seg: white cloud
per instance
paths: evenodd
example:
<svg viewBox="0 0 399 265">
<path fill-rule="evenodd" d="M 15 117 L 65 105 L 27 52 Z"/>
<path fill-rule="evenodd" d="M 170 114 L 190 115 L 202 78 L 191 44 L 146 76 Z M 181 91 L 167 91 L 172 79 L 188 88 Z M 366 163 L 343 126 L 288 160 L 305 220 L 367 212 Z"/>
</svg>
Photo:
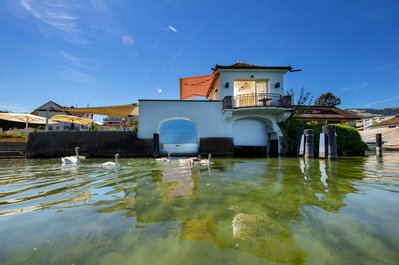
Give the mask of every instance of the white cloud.
<svg viewBox="0 0 399 265">
<path fill-rule="evenodd" d="M 178 33 L 176 32 L 178 32 L 177 29 L 176 29 L 173 27 L 169 25 L 168 28 L 174 32 Z"/>
<path fill-rule="evenodd" d="M 108 9 L 105 4 L 102 0 L 91 0 L 92 5 L 95 10 L 99 12 L 107 12 L 108 10 Z"/>
<path fill-rule="evenodd" d="M 365 107 L 369 107 L 373 105 L 377 105 L 378 104 L 392 101 L 399 100 L 399 95 L 398 95 L 384 99 L 376 101 L 370 102 L 364 105 Z"/>
<path fill-rule="evenodd" d="M 339 89 L 341 91 L 352 91 L 356 90 L 355 91 L 359 89 L 364 88 L 368 86 L 368 82 L 363 82 L 362 84 L 358 85 L 344 87 Z"/>
<path fill-rule="evenodd" d="M 62 78 L 66 80 L 76 82 L 85 84 L 89 85 L 93 85 L 99 82 L 98 81 L 95 77 L 94 77 L 79 70 L 68 67 L 63 67 L 63 68 L 59 73 Z"/>
<path fill-rule="evenodd" d="M 57 53 L 57 57 L 59 58 L 68 64 L 82 68 L 90 69 L 94 69 L 99 67 L 101 65 L 101 61 L 99 58 L 93 57 L 80 57 L 72 54 L 68 52 L 62 50 L 58 50 Z"/>
<path fill-rule="evenodd" d="M 135 43 L 134 39 L 130 36 L 129 35 L 125 35 L 123 36 L 122 37 L 122 43 L 125 45 L 134 45 Z"/>
<path fill-rule="evenodd" d="M 42 31 L 44 35 L 48 36 L 54 34 L 68 41 L 79 44 L 88 44 L 89 42 L 85 37 L 81 28 L 80 24 L 80 20 L 78 16 L 73 13 L 73 8 L 64 4 L 49 4 L 42 1 L 20 0 L 21 6 L 27 11 L 39 22 L 39 26 Z"/>
</svg>

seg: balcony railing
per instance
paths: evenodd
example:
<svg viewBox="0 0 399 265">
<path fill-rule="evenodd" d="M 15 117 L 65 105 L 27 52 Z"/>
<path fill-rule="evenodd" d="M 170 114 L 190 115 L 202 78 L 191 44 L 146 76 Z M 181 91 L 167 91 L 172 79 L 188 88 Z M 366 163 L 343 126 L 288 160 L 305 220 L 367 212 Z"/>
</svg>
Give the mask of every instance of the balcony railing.
<svg viewBox="0 0 399 265">
<path fill-rule="evenodd" d="M 279 94 L 273 93 L 252 93 L 250 94 L 245 94 L 239 95 L 234 97 L 234 105 L 233 103 L 234 108 L 238 108 L 259 107 L 289 107 L 291 104 L 291 96 L 283 96 Z"/>
</svg>

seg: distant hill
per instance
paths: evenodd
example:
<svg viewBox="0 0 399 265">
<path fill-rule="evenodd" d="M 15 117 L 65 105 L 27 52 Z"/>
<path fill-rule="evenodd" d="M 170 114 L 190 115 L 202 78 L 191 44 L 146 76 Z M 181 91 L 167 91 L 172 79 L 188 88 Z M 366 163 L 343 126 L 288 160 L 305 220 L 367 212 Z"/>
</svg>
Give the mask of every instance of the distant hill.
<svg viewBox="0 0 399 265">
<path fill-rule="evenodd" d="M 357 115 L 362 118 L 367 118 L 385 116 L 395 115 L 399 114 L 399 106 L 395 107 L 387 108 L 356 108 L 344 109 Z"/>
</svg>

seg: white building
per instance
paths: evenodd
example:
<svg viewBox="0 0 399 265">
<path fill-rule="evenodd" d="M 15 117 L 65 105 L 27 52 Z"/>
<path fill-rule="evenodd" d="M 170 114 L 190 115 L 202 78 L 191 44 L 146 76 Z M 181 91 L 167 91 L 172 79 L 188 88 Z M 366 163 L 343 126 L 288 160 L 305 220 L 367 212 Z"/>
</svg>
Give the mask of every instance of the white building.
<svg viewBox="0 0 399 265">
<path fill-rule="evenodd" d="M 356 122 L 356 126 L 359 131 L 362 130 L 366 130 L 371 129 L 371 127 L 387 120 L 391 119 L 395 117 L 395 115 L 391 115 L 389 116 L 379 116 L 368 118 L 364 118 Z"/>
<path fill-rule="evenodd" d="M 49 119 L 50 118 L 56 115 L 72 115 L 72 113 L 64 110 L 67 107 L 62 107 L 62 106 L 52 101 L 48 101 L 31 112 L 31 114 L 39 116 L 46 118 L 47 114 Z M 85 131 L 89 130 L 89 126 L 88 125 L 84 125 L 76 124 L 65 122 L 58 122 L 58 123 L 50 125 L 49 126 L 49 131 L 59 131 L 72 130 Z M 90 114 L 78 114 L 80 117 L 92 119 L 94 115 Z"/>
<path fill-rule="evenodd" d="M 257 66 L 239 62 L 230 66 L 223 66 L 217 65 L 212 69 L 213 73 L 208 75 L 185 78 L 180 79 L 180 100 L 139 100 L 139 124 L 138 137 L 142 139 L 152 139 L 155 133 L 160 135 L 160 152 L 187 153 L 198 153 L 201 142 L 205 139 L 230 139 L 236 151 L 246 149 L 266 153 L 281 153 L 283 136 L 278 124 L 288 118 L 291 112 L 291 97 L 284 94 L 284 74 L 292 70 L 292 66 Z M 188 100 L 186 99 L 205 96 L 206 100 Z"/>
</svg>

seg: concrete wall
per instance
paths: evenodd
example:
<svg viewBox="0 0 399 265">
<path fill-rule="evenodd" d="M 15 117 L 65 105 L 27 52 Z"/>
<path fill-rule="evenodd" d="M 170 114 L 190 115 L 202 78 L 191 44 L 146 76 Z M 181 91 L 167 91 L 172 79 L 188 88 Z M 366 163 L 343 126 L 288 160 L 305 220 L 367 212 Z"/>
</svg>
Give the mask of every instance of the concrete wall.
<svg viewBox="0 0 399 265">
<path fill-rule="evenodd" d="M 236 120 L 243 119 L 253 119 L 260 120 L 267 125 L 267 133 L 275 133 L 277 139 L 283 135 L 277 123 L 288 117 L 289 111 L 277 108 L 265 109 L 248 109 L 229 111 L 233 114 L 230 116 L 225 114 L 222 109 L 222 102 L 218 101 L 159 100 L 140 100 L 140 111 L 138 137 L 141 139 L 152 139 L 154 133 L 159 133 L 159 129 L 161 124 L 166 121 L 176 119 L 187 119 L 193 121 L 196 125 L 198 129 L 198 138 L 233 138 L 233 125 Z M 203 153 L 200 145 L 200 152 Z"/>
<path fill-rule="evenodd" d="M 141 139 L 152 139 L 154 133 L 159 133 L 160 124 L 165 121 L 175 119 L 188 119 L 195 123 L 198 129 L 199 138 L 214 137 L 231 137 L 231 125 L 225 122 L 221 114 L 222 112 L 222 101 L 217 101 L 175 100 L 139 100 L 140 111 L 138 137 Z"/>
<path fill-rule="evenodd" d="M 213 87 L 213 89 L 212 89 L 208 98 L 210 100 L 222 100 L 222 98 L 220 96 L 220 89 L 221 91 L 220 82 L 220 78 L 217 78 L 217 79 Z M 223 85 L 224 87 L 224 84 Z"/>
<path fill-rule="evenodd" d="M 26 148 L 26 142 L 0 142 L 0 158 L 18 158 L 23 157 L 25 156 Z"/>
<path fill-rule="evenodd" d="M 79 145 L 80 149 L 80 153 L 90 157 L 112 157 L 118 152 L 122 157 L 127 156 L 131 157 L 138 156 L 152 156 L 152 140 L 144 140 L 138 139 L 137 134 L 132 132 L 117 132 L 95 131 L 68 131 L 66 132 L 44 132 L 30 133 L 27 145 L 27 151 L 26 156 L 31 158 L 40 157 L 60 157 L 70 155 L 74 155 L 74 148 Z"/>
<path fill-rule="evenodd" d="M 0 142 L 0 151 L 25 151 L 26 149 L 26 142 Z"/>
</svg>

